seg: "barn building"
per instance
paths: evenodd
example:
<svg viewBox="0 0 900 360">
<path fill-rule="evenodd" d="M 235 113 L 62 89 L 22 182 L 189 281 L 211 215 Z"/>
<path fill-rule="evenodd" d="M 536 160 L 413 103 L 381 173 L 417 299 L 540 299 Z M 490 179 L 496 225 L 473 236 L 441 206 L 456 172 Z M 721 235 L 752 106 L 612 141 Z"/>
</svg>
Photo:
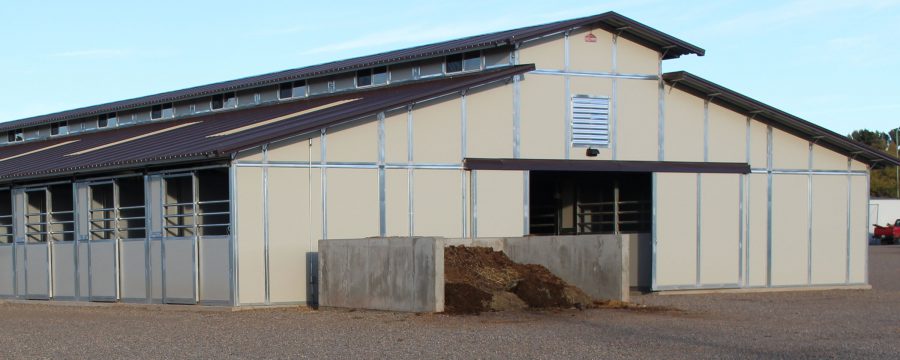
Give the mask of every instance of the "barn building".
<svg viewBox="0 0 900 360">
<path fill-rule="evenodd" d="M 7 139 L 0 152 L 0 296 L 18 299 L 250 306 L 315 302 L 317 240 L 324 239 L 394 236 L 481 237 L 613 233 L 641 234 L 632 246 L 633 286 L 654 290 L 858 286 L 867 284 L 866 236 L 869 168 L 898 161 L 831 131 L 686 72 L 662 73 L 662 62 L 682 56 L 703 55 L 705 50 L 611 11 L 604 14 L 476 36 L 87 107 L 2 123 Z"/>
</svg>

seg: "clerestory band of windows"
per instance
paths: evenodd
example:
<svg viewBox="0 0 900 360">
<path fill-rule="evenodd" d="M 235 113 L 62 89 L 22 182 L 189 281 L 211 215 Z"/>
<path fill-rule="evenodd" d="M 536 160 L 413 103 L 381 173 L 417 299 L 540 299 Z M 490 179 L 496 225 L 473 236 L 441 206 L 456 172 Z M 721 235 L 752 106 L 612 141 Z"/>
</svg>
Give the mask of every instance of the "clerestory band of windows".
<svg viewBox="0 0 900 360">
<path fill-rule="evenodd" d="M 219 110 L 227 108 L 232 108 L 237 106 L 237 100 L 236 96 L 234 92 L 229 92 L 227 93 L 214 95 L 211 97 L 210 108 L 213 110 Z"/>
</svg>

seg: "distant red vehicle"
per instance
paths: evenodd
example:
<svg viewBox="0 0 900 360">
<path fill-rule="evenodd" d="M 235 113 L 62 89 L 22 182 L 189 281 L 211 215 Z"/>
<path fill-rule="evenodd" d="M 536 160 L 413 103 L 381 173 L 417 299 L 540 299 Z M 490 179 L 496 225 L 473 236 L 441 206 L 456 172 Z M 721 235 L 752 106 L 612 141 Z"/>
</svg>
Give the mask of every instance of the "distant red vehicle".
<svg viewBox="0 0 900 360">
<path fill-rule="evenodd" d="M 898 243 L 900 240 L 900 219 L 897 219 L 893 225 L 887 223 L 886 226 L 880 226 L 877 224 L 872 224 L 875 226 L 874 233 L 874 237 L 880 240 L 882 244 L 889 243 Z"/>
</svg>

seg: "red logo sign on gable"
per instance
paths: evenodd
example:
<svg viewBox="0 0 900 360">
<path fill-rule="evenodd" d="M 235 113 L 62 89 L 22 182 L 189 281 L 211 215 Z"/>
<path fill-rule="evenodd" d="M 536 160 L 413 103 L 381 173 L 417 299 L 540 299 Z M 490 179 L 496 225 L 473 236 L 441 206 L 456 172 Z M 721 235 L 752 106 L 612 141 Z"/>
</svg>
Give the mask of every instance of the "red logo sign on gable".
<svg viewBox="0 0 900 360">
<path fill-rule="evenodd" d="M 584 41 L 589 43 L 593 43 L 597 42 L 597 37 L 591 33 L 590 33 L 586 35 L 585 34 Z"/>
</svg>

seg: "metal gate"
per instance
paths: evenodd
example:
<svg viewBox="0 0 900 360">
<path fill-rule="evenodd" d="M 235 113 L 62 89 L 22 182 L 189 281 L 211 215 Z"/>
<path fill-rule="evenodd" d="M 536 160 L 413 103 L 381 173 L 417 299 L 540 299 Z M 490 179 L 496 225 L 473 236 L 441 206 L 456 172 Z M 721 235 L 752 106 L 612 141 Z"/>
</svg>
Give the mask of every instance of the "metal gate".
<svg viewBox="0 0 900 360">
<path fill-rule="evenodd" d="M 24 189 L 22 195 L 24 199 L 23 203 L 24 225 L 24 255 L 25 299 L 41 299 L 46 300 L 52 298 L 51 271 L 51 258 L 52 254 L 49 240 L 48 202 L 46 188 Z"/>
</svg>

